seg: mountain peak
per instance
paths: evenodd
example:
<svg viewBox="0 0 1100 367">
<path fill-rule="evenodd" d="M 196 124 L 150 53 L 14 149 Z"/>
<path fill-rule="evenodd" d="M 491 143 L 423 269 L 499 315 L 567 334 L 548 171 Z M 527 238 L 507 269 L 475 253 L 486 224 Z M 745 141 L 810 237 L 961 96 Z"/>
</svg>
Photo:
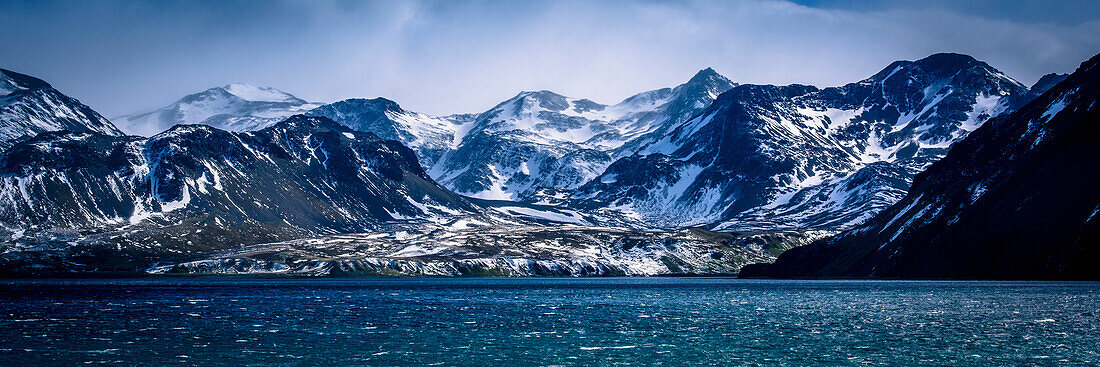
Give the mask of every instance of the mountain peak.
<svg viewBox="0 0 1100 367">
<path fill-rule="evenodd" d="M 726 77 L 720 74 L 711 67 L 708 67 L 696 73 L 686 84 L 712 84 L 716 82 L 725 85 L 732 87 L 733 83 Z"/>
<path fill-rule="evenodd" d="M 543 108 L 555 111 L 560 111 L 569 108 L 568 97 L 558 94 L 548 90 L 540 90 L 536 91 L 523 91 L 519 93 L 514 97 L 505 103 L 514 102 L 518 105 L 537 104 Z"/>
<path fill-rule="evenodd" d="M 969 55 L 954 53 L 938 53 L 915 61 L 911 64 L 927 72 L 949 75 L 962 70 L 975 68 L 982 69 L 986 72 L 994 75 L 1001 74 L 1001 72 L 984 62 L 976 59 Z"/>
<path fill-rule="evenodd" d="M 968 70 L 975 73 L 987 75 L 997 79 L 1001 79 L 1005 82 L 1019 88 L 1027 88 L 1018 82 L 1008 77 L 998 70 L 986 63 L 966 54 L 954 53 L 938 53 L 913 61 L 896 61 L 863 82 L 880 82 L 897 75 L 923 75 L 933 78 L 945 78 L 952 77 L 961 71 Z"/>
<path fill-rule="evenodd" d="M 383 97 L 377 97 L 372 99 L 364 98 L 352 98 L 339 101 L 326 105 L 324 105 L 312 111 L 306 113 L 310 116 L 324 116 L 324 113 L 313 113 L 316 111 L 328 110 L 333 108 L 365 111 L 369 110 L 383 112 L 390 111 L 398 113 L 405 113 L 406 111 L 396 102 Z"/>
<path fill-rule="evenodd" d="M 1061 74 L 1051 73 L 1043 76 L 1034 84 L 1029 89 L 1027 95 L 1023 98 L 1025 103 L 1037 98 L 1061 82 L 1068 78 L 1069 74 Z"/>
<path fill-rule="evenodd" d="M 1051 88 L 1056 84 L 1066 79 L 1070 75 L 1068 74 L 1048 73 L 1050 74 L 1043 75 L 1030 89 L 1034 90 L 1038 90 L 1040 89 L 1044 91 Z"/>
<path fill-rule="evenodd" d="M 517 94 L 513 99 L 520 99 L 529 97 L 541 100 L 544 99 L 567 98 L 567 97 L 549 90 L 536 90 L 534 91 L 522 91 Z"/>
<path fill-rule="evenodd" d="M 711 68 L 710 66 L 696 73 L 688 82 L 687 82 L 678 87 L 681 93 L 685 93 L 688 98 L 693 100 L 698 99 L 702 95 L 709 96 L 705 99 L 711 100 L 715 98 L 720 94 L 738 85 Z"/>
<path fill-rule="evenodd" d="M 390 111 L 401 112 L 405 112 L 398 103 L 392 100 L 382 97 L 377 97 L 373 99 L 367 99 L 366 101 L 379 106 L 384 110 Z"/>
<path fill-rule="evenodd" d="M 703 79 L 717 76 L 720 77 L 722 76 L 711 67 L 706 68 L 701 70 L 696 73 L 691 79 L 694 80 L 699 79 Z"/>
<path fill-rule="evenodd" d="M 40 79 L 27 75 L 0 68 L 0 95 L 6 95 L 21 90 L 44 88 L 52 88 L 50 84 Z"/>
<path fill-rule="evenodd" d="M 957 64 L 967 64 L 980 63 L 982 62 L 969 55 L 958 53 L 953 53 L 947 52 L 945 53 L 936 53 L 915 61 L 913 62 L 916 63 L 946 65 Z"/>
</svg>

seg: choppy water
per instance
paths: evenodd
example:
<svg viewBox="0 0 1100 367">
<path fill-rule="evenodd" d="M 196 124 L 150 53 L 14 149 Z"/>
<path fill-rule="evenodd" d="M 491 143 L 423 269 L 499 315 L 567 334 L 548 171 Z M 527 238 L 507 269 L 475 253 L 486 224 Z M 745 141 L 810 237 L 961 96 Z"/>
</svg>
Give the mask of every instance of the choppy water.
<svg viewBox="0 0 1100 367">
<path fill-rule="evenodd" d="M 697 278 L 615 279 L 386 279 L 352 280 L 310 279 L 177 279 L 0 281 L 0 365 L 82 364 L 337 365 L 596 365 L 619 364 L 648 365 L 751 364 L 774 365 L 1095 365 L 1100 363 L 1100 283 L 864 281 L 767 281 Z"/>
</svg>

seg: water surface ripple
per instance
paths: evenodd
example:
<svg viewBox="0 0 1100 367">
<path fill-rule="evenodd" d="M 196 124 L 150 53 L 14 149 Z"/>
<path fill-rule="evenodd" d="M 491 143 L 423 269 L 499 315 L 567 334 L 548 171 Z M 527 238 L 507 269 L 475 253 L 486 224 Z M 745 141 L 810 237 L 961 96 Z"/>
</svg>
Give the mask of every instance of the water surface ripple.
<svg viewBox="0 0 1100 367">
<path fill-rule="evenodd" d="M 199 364 L 207 365 L 595 365 L 1095 365 L 1100 363 L 1100 282 L 807 281 L 744 280 L 721 278 L 637 278 L 323 279 L 161 278 L 109 280 L 0 280 L 0 365 L 67 365 L 90 364 L 131 365 Z"/>
</svg>

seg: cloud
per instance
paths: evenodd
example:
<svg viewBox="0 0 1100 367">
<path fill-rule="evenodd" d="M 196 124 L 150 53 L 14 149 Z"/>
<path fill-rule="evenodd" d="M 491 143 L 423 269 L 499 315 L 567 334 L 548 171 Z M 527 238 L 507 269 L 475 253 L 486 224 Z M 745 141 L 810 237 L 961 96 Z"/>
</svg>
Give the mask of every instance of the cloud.
<svg viewBox="0 0 1100 367">
<path fill-rule="evenodd" d="M 1027 84 L 1048 72 L 1068 72 L 1100 49 L 1100 19 L 1065 24 L 1046 22 L 1002 12 L 993 15 L 943 6 L 922 8 L 896 6 L 861 9 L 816 7 L 777 1 L 712 2 L 708 1 L 598 1 L 507 2 L 499 1 L 348 2 L 288 1 L 260 2 L 95 2 L 0 2 L 0 31 L 7 35 L 0 65 L 41 77 L 110 116 L 160 107 L 188 93 L 237 81 L 272 86 L 312 100 L 331 101 L 345 98 L 386 96 L 413 110 L 437 114 L 482 111 L 522 90 L 546 89 L 610 104 L 637 92 L 678 84 L 709 65 L 738 82 L 754 83 L 835 85 L 867 77 L 894 60 L 919 58 L 935 52 L 950 51 L 972 54 Z"/>
</svg>

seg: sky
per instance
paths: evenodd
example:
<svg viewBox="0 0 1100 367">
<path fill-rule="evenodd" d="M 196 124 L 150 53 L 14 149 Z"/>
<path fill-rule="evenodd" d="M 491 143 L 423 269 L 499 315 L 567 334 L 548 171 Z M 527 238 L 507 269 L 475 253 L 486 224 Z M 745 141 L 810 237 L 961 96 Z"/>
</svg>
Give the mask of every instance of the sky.
<svg viewBox="0 0 1100 367">
<path fill-rule="evenodd" d="M 866 78 L 896 60 L 915 60 L 939 51 L 970 54 L 1028 85 L 1047 72 L 1071 73 L 1082 61 L 1100 52 L 1100 0 L 1040 1 L 984 0 L 962 1 L 838 0 L 774 1 L 317 1 L 92 1 L 0 1 L 0 67 L 42 78 L 109 117 L 154 110 L 191 93 L 236 82 L 274 87 L 310 101 L 330 102 L 347 98 L 387 97 L 411 110 L 438 115 L 480 112 L 524 90 L 549 90 L 610 105 L 638 92 L 680 84 L 708 66 L 738 83 L 838 85 Z"/>
</svg>

